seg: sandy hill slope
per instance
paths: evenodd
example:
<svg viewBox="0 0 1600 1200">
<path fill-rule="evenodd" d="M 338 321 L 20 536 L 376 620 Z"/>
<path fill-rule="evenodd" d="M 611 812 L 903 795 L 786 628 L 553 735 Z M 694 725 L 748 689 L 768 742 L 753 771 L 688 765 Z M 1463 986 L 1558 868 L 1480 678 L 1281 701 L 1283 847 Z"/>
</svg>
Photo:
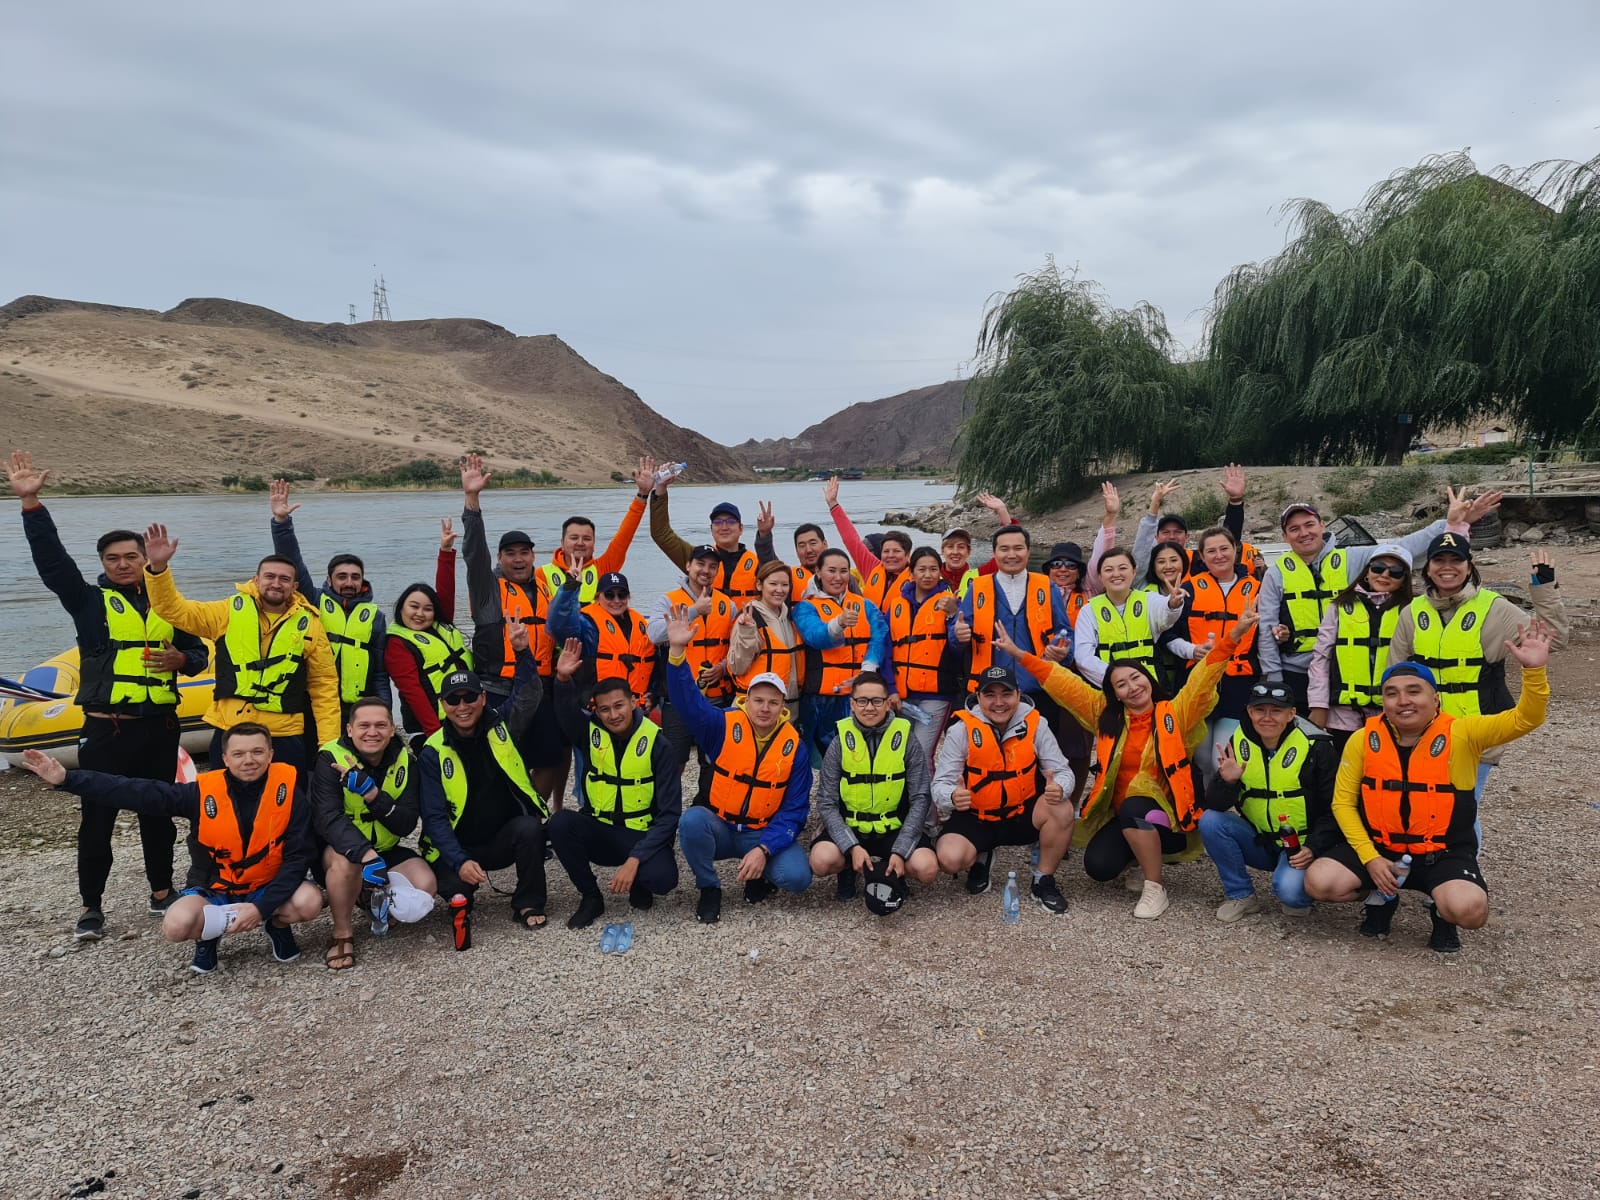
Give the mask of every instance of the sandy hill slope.
<svg viewBox="0 0 1600 1200">
<path fill-rule="evenodd" d="M 219 299 L 190 299 L 165 313 L 28 296 L 0 308 L 0 411 L 9 444 L 30 447 L 63 483 L 215 489 L 223 476 L 301 471 L 317 478 L 380 471 L 419 457 L 449 463 L 467 449 L 481 450 L 496 467 L 549 471 L 571 484 L 605 484 L 616 470 L 629 477 L 640 454 L 694 462 L 697 477 L 715 481 L 746 477 L 749 471 L 730 451 L 663 418 L 620 382 L 600 372 L 555 336 L 520 337 L 485 321 L 459 319 L 343 324 L 309 324 L 257 306 Z"/>
<path fill-rule="evenodd" d="M 750 440 L 732 448 L 754 467 L 799 467 L 815 469 L 889 467 L 953 467 L 958 456 L 954 445 L 963 416 L 964 381 L 957 380 L 917 389 L 883 399 L 855 404 L 809 427 L 793 438 Z"/>
</svg>

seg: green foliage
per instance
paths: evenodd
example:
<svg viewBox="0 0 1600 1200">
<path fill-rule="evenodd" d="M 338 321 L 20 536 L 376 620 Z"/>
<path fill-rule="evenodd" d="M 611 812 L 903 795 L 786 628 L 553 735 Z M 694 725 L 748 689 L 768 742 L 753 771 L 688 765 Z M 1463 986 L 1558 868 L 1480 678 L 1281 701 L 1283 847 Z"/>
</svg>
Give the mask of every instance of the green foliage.
<svg viewBox="0 0 1600 1200">
<path fill-rule="evenodd" d="M 241 476 L 237 475 L 226 475 L 221 478 L 221 486 L 227 490 L 251 492 L 265 492 L 269 490 L 270 481 L 260 475 Z"/>
<path fill-rule="evenodd" d="M 1401 467 L 1378 471 L 1365 495 L 1365 511 L 1378 511 L 1398 509 L 1418 500 L 1434 486 L 1433 474 L 1425 467 Z"/>
<path fill-rule="evenodd" d="M 1213 488 L 1189 497 L 1177 513 L 1182 516 L 1191 533 L 1197 534 L 1206 527 L 1220 523 L 1227 503 L 1226 498 Z"/>
<path fill-rule="evenodd" d="M 1106 472 L 1115 465 L 1150 470 L 1176 463 L 1192 454 L 1190 405 L 1197 392 L 1197 369 L 1172 362 L 1170 337 L 1160 312 L 1147 304 L 1124 310 L 1110 308 L 1095 283 L 1062 273 L 1050 259 L 1040 271 L 1023 277 L 1015 290 L 992 299 L 978 336 L 976 371 L 966 393 L 968 410 L 958 475 L 964 490 L 988 489 L 1035 507 L 1071 495 L 1091 472 Z"/>
<path fill-rule="evenodd" d="M 1425 457 L 1428 464 L 1476 463 L 1483 464 L 1504 464 L 1518 458 L 1526 458 L 1530 449 L 1521 443 L 1508 441 L 1430 454 Z"/>
</svg>

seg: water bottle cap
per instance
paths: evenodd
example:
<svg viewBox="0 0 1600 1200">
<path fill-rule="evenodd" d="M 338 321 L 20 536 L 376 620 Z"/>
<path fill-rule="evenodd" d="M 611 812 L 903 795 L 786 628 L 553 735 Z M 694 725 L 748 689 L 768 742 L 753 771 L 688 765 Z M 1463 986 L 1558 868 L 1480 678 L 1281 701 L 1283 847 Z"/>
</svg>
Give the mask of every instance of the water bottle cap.
<svg viewBox="0 0 1600 1200">
<path fill-rule="evenodd" d="M 1015 881 L 1016 877 L 1016 871 L 1008 871 L 1008 881 Z"/>
</svg>

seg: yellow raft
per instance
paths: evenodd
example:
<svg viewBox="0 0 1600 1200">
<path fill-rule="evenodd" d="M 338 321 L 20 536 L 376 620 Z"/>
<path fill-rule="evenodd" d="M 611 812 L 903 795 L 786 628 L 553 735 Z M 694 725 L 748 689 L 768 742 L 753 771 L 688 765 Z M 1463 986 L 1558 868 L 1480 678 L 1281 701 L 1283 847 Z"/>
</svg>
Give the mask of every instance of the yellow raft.
<svg viewBox="0 0 1600 1200">
<path fill-rule="evenodd" d="M 37 749 L 51 755 L 70 769 L 77 767 L 78 743 L 82 725 L 82 711 L 72 698 L 79 687 L 79 655 L 74 645 L 27 672 L 22 681 L 31 688 L 63 694 L 59 699 L 30 700 L 12 697 L 0 698 L 0 756 L 13 765 L 19 763 L 24 750 Z M 192 678 L 179 677 L 179 717 L 181 724 L 181 744 L 191 752 L 203 752 L 208 748 L 213 730 L 201 721 L 212 700 L 214 679 L 209 674 Z"/>
</svg>

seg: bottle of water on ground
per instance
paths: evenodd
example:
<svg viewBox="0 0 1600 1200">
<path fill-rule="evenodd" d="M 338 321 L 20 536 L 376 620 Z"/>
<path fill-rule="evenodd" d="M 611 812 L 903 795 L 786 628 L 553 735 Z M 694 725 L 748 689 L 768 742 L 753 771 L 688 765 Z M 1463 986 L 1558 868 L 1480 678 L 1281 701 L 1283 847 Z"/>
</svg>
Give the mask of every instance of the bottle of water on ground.
<svg viewBox="0 0 1600 1200">
<path fill-rule="evenodd" d="M 1015 871 L 1010 871 L 1008 875 L 1008 879 L 1002 894 L 1003 922 L 1007 924 L 1012 924 L 1020 922 L 1020 894 Z"/>
</svg>

